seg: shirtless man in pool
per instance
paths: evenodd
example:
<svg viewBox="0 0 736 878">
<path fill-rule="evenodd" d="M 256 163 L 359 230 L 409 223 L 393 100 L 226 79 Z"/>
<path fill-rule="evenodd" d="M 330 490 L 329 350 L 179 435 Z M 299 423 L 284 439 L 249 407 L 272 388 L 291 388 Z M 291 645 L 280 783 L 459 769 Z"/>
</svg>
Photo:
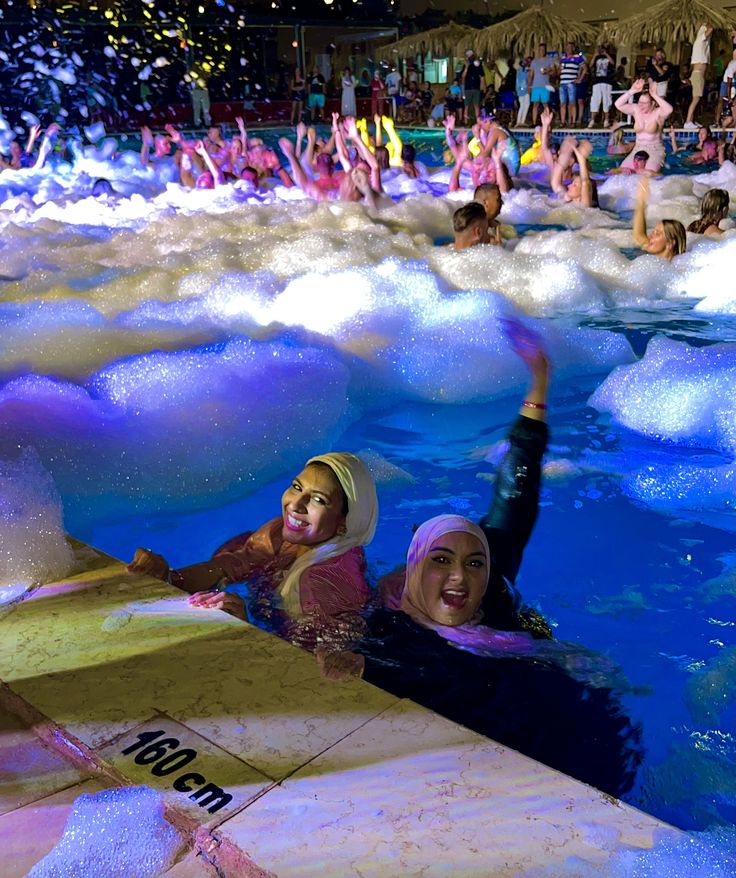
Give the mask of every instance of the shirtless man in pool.
<svg viewBox="0 0 736 878">
<path fill-rule="evenodd" d="M 634 168 L 634 154 L 645 151 L 649 157 L 645 169 L 651 174 L 656 174 L 662 169 L 665 159 L 663 133 L 665 121 L 673 113 L 673 107 L 661 96 L 657 94 L 655 82 L 648 86 L 644 79 L 637 79 L 629 90 L 619 97 L 615 104 L 618 111 L 624 115 L 630 115 L 634 117 L 635 144 L 632 150 L 622 163 L 622 168 Z M 639 102 L 633 102 L 633 96 L 639 94 Z"/>
</svg>

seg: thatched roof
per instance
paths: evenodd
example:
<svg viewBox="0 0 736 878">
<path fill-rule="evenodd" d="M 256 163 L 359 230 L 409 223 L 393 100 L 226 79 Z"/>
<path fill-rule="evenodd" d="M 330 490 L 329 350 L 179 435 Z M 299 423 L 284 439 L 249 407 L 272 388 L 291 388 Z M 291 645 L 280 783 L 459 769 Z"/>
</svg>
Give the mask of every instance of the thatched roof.
<svg viewBox="0 0 736 878">
<path fill-rule="evenodd" d="M 595 42 L 599 30 L 584 23 L 567 19 L 552 13 L 546 8 L 536 6 L 525 10 L 510 18 L 477 32 L 472 45 L 477 54 L 490 59 L 502 52 L 511 52 L 522 56 L 533 55 L 538 43 L 546 43 L 550 50 L 562 49 L 569 40 L 579 46 Z"/>
<path fill-rule="evenodd" d="M 632 47 L 642 44 L 657 44 L 667 42 L 692 42 L 700 26 L 705 23 L 717 30 L 730 30 L 736 26 L 736 16 L 724 9 L 712 6 L 702 0 L 664 0 L 656 5 L 647 7 L 646 10 L 615 23 L 606 26 L 606 31 L 616 43 Z"/>
<path fill-rule="evenodd" d="M 380 47 L 376 53 L 378 57 L 390 60 L 400 57 L 405 58 L 413 57 L 420 53 L 424 54 L 428 52 L 435 57 L 451 57 L 457 54 L 462 54 L 471 44 L 471 38 L 478 33 L 477 29 L 450 22 L 448 24 L 431 30 L 410 35 L 400 40 Z"/>
</svg>

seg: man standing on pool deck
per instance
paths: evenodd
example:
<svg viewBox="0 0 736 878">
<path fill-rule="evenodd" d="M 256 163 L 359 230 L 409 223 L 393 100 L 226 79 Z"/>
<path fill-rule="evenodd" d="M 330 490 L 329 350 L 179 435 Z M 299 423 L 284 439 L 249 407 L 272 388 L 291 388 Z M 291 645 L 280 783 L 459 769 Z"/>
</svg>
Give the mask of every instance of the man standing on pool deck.
<svg viewBox="0 0 736 878">
<path fill-rule="evenodd" d="M 393 65 L 390 71 L 386 78 L 387 93 L 392 117 L 395 121 L 397 114 L 397 99 L 400 95 L 402 80 L 401 75 Z"/>
<path fill-rule="evenodd" d="M 610 124 L 609 113 L 612 102 L 612 92 L 615 79 L 615 73 L 616 67 L 615 62 L 607 47 L 600 44 L 597 49 L 597 53 L 592 62 L 592 91 L 590 107 L 590 120 L 588 128 L 595 128 L 596 119 L 599 109 L 602 109 L 603 117 L 603 127 L 608 128 Z"/>
<path fill-rule="evenodd" d="M 713 28 L 706 23 L 702 23 L 698 31 L 692 47 L 690 80 L 692 87 L 692 99 L 687 112 L 687 118 L 684 125 L 685 129 L 696 129 L 700 126 L 694 122 L 694 115 L 704 92 L 705 76 L 710 60 L 710 41 Z"/>
<path fill-rule="evenodd" d="M 533 105 L 532 116 L 533 125 L 536 126 L 538 117 L 542 107 L 549 103 L 551 92 L 555 90 L 550 86 L 550 75 L 555 69 L 555 62 L 553 58 L 547 55 L 547 45 L 541 42 L 538 46 L 536 56 L 531 63 L 529 73 L 529 86 L 531 90 L 531 101 Z"/>
<path fill-rule="evenodd" d="M 563 127 L 568 123 L 572 126 L 577 122 L 577 92 L 576 85 L 584 58 L 581 53 L 577 52 L 573 44 L 569 41 L 565 47 L 565 52 L 560 61 L 560 82 L 559 86 L 560 120 Z"/>
<path fill-rule="evenodd" d="M 476 58 L 473 50 L 467 50 L 466 55 L 466 63 L 462 73 L 462 82 L 464 90 L 465 100 L 466 125 L 474 124 L 478 119 L 481 97 L 481 92 L 485 90 L 485 81 L 483 68 L 480 59 Z"/>
<path fill-rule="evenodd" d="M 308 106 L 312 119 L 312 123 L 322 121 L 322 116 L 326 101 L 325 88 L 326 84 L 324 76 L 320 73 L 319 68 L 315 65 L 312 75 L 309 80 L 309 85 Z"/>
</svg>

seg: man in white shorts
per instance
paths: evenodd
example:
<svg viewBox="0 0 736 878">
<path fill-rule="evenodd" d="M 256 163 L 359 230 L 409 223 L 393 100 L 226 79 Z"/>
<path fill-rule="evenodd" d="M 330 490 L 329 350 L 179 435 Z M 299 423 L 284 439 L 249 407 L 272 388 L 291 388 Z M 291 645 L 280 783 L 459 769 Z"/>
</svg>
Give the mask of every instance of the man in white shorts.
<svg viewBox="0 0 736 878">
<path fill-rule="evenodd" d="M 696 129 L 700 126 L 694 122 L 694 115 L 704 92 L 706 71 L 710 62 L 710 41 L 713 28 L 706 23 L 702 23 L 698 31 L 692 47 L 690 80 L 692 87 L 692 99 L 688 111 L 684 129 Z"/>
<path fill-rule="evenodd" d="M 607 47 L 600 44 L 591 65 L 592 87 L 590 110 L 590 119 L 589 128 L 595 128 L 597 114 L 601 108 L 603 112 L 603 127 L 608 128 L 610 123 L 609 114 L 612 102 L 612 92 L 615 81 L 616 64 Z"/>
</svg>

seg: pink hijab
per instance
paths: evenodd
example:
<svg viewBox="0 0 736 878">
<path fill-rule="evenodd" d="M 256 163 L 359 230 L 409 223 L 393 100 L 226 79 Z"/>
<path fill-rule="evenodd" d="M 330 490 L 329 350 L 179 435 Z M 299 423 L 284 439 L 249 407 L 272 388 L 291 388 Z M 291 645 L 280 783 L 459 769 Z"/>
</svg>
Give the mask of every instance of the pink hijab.
<svg viewBox="0 0 736 878">
<path fill-rule="evenodd" d="M 479 541 L 485 556 L 486 566 L 490 571 L 491 560 L 488 543 L 483 530 L 477 525 L 465 518 L 457 515 L 439 515 L 425 522 L 415 532 L 408 551 L 405 582 L 400 604 L 400 609 L 412 618 L 417 624 L 435 631 L 449 642 L 461 648 L 480 654 L 527 652 L 533 640 L 530 635 L 522 632 L 502 632 L 480 624 L 480 614 L 462 625 L 448 626 L 437 623 L 429 616 L 422 587 L 423 570 L 432 547 L 444 534 L 459 532 L 471 534 Z"/>
<path fill-rule="evenodd" d="M 615 687 L 625 691 L 630 687 L 620 668 L 610 659 L 576 644 L 553 640 L 535 640 L 529 633 L 500 631 L 481 624 L 481 613 L 460 626 L 448 626 L 437 623 L 429 616 L 422 588 L 423 570 L 431 548 L 443 534 L 458 532 L 469 533 L 477 538 L 484 552 L 488 569 L 491 564 L 488 542 L 481 527 L 458 515 L 441 515 L 424 522 L 416 531 L 409 547 L 404 587 L 399 608 L 421 626 L 433 630 L 453 646 L 478 655 L 500 658 L 532 658 L 560 666 L 575 678 L 596 687 Z"/>
</svg>

